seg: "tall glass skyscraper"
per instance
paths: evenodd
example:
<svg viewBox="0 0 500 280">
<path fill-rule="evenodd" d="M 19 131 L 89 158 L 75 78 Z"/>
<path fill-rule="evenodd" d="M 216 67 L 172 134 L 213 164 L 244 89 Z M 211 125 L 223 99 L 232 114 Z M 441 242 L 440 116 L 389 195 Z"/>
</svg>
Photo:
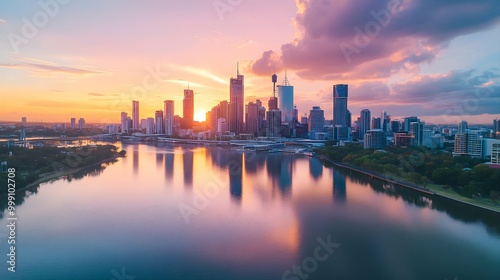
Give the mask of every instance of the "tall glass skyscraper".
<svg viewBox="0 0 500 280">
<path fill-rule="evenodd" d="M 237 78 L 230 78 L 230 91 L 229 114 L 229 119 L 228 123 L 229 127 L 229 131 L 233 132 L 237 135 L 244 131 L 244 76 L 240 74 L 238 69 L 237 74 Z"/>
<path fill-rule="evenodd" d="M 333 126 L 337 125 L 348 126 L 350 127 L 350 123 L 348 123 L 348 118 L 347 116 L 348 112 L 347 108 L 348 90 L 348 84 L 338 84 L 333 86 Z"/>
<path fill-rule="evenodd" d="M 192 128 L 193 124 L 194 114 L 194 94 L 193 90 L 189 89 L 185 89 L 184 91 L 183 108 L 183 123 L 182 127 L 187 129 Z"/>
<path fill-rule="evenodd" d="M 366 109 L 365 109 L 361 111 L 360 115 L 359 134 L 359 139 L 362 140 L 364 139 L 364 136 L 367 131 L 371 129 L 370 125 L 371 119 L 371 114 L 370 110 Z"/>
<path fill-rule="evenodd" d="M 290 85 L 285 72 L 285 77 L 282 84 L 278 86 L 278 107 L 282 112 L 282 122 L 287 122 L 292 123 L 293 118 L 294 102 L 294 87 Z"/>
<path fill-rule="evenodd" d="M 173 135 L 174 114 L 174 101 L 172 100 L 165 100 L 164 103 L 164 111 L 165 117 L 164 115 L 165 127 L 165 134 L 168 135 Z"/>
<path fill-rule="evenodd" d="M 139 125 L 140 121 L 139 116 L 139 101 L 132 101 L 132 129 L 134 130 L 138 130 L 140 129 Z"/>
<path fill-rule="evenodd" d="M 315 132 L 323 132 L 325 121 L 324 114 L 324 110 L 323 110 L 318 106 L 313 106 L 312 110 L 310 110 L 309 119 L 308 121 L 309 131 L 313 136 Z"/>
</svg>

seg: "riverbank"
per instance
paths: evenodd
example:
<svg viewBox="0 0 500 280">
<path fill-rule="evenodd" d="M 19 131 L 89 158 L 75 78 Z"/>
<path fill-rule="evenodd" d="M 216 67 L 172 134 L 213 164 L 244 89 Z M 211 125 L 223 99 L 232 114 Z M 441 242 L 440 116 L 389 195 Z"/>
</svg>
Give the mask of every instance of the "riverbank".
<svg viewBox="0 0 500 280">
<path fill-rule="evenodd" d="M 456 201 L 462 203 L 472 206 L 495 212 L 500 213 L 500 205 L 497 206 L 478 201 L 475 199 L 464 197 L 450 189 L 446 189 L 442 186 L 434 184 L 431 184 L 426 187 L 418 186 L 410 183 L 392 179 L 385 176 L 364 170 L 348 165 L 341 163 L 335 162 L 329 159 L 323 155 L 318 155 L 320 159 L 324 160 L 337 167 L 339 167 L 354 171 L 386 182 L 410 189 L 429 195 L 433 196 L 433 195 Z"/>
<path fill-rule="evenodd" d="M 41 174 L 39 179 L 27 185 L 26 186 L 16 190 L 16 192 L 22 191 L 31 188 L 40 184 L 61 178 L 61 177 L 71 175 L 81 171 L 88 168 L 106 163 L 114 162 L 119 158 L 123 156 L 115 156 L 110 158 L 103 160 L 100 162 L 95 163 L 80 167 L 76 168 L 69 169 L 64 171 L 57 171 Z"/>
<path fill-rule="evenodd" d="M 93 146 L 67 147 L 62 148 L 49 146 L 45 147 L 39 147 L 32 149 L 28 149 L 20 147 L 4 148 L 0 148 L 0 161 L 7 161 L 7 167 L 15 170 L 15 181 L 18 188 L 16 191 L 22 191 L 35 186 L 41 183 L 79 172 L 84 169 L 104 163 L 113 161 L 120 157 L 125 156 L 126 151 L 118 151 L 118 147 L 111 145 L 91 145 Z M 6 185 L 0 185 L 0 194 L 5 195 L 7 192 Z M 7 181 L 7 173 L 0 173 L 0 181 Z"/>
</svg>

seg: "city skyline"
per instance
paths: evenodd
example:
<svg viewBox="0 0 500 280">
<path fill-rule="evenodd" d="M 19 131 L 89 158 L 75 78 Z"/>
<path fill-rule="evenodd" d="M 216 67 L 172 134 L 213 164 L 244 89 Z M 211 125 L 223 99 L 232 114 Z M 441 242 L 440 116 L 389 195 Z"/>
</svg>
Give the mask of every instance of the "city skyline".
<svg viewBox="0 0 500 280">
<path fill-rule="evenodd" d="M 495 68 L 500 56 L 493 39 L 500 36 L 498 9 L 491 1 L 474 2 L 478 9 L 466 9 L 458 3 L 434 4 L 445 10 L 455 10 L 446 14 L 447 27 L 422 29 L 414 20 L 432 6 L 426 1 L 409 5 L 389 5 L 389 0 L 371 4 L 364 1 L 300 1 L 296 3 L 280 0 L 270 4 L 264 1 L 243 2 L 223 11 L 215 9 L 212 2 L 176 3 L 174 10 L 169 3 L 153 2 L 149 5 L 139 5 L 125 0 L 121 6 L 89 0 L 86 6 L 72 2 L 61 4 L 43 27 L 37 27 L 32 37 L 19 41 L 14 40 L 16 34 L 22 37 L 28 22 L 33 24 L 33 15 L 46 11 L 37 3 L 1 3 L 0 32 L 4 33 L 0 44 L 7 52 L 0 54 L 0 77 L 2 97 L 11 106 L 0 113 L 1 121 L 16 121 L 25 115 L 29 120 L 60 121 L 83 115 L 88 123 L 113 123 L 120 112 L 130 112 L 131 100 L 138 100 L 141 105 L 141 115 L 154 116 L 155 111 L 161 109 L 163 100 L 175 100 L 175 112 L 182 112 L 182 91 L 188 84 L 204 102 L 194 104 L 195 120 L 202 120 L 206 112 L 223 100 L 228 100 L 229 77 L 233 76 L 235 63 L 240 62 L 241 73 L 245 76 L 245 94 L 243 104 L 260 99 L 265 103 L 270 94 L 267 78 L 276 70 L 282 77 L 285 69 L 295 88 L 295 102 L 301 116 L 315 105 L 325 109 L 325 118 L 332 119 L 331 85 L 342 83 L 350 85 L 349 109 L 354 115 L 366 108 L 378 113 L 385 110 L 395 118 L 415 114 L 428 123 L 454 123 L 465 118 L 471 123 L 488 123 L 499 116 L 499 70 Z M 378 35 L 368 38 L 361 48 L 355 44 L 357 30 L 366 35 L 366 25 L 381 22 L 373 27 Z M 424 14 L 430 25 L 439 21 L 437 12 Z M 80 20 L 88 17 L 97 9 L 103 11 L 90 22 Z M 321 10 L 329 19 L 322 23 L 315 16 Z M 131 26 L 129 18 L 141 23 L 137 27 Z M 466 15 L 468 25 L 457 24 Z M 168 44 L 173 37 L 182 44 Z M 181 31 L 170 26 L 185 26 Z M 387 22 L 383 22 L 383 15 L 389 15 Z M 107 16 L 113 10 L 117 17 Z M 268 29 L 274 32 L 259 32 Z"/>
</svg>

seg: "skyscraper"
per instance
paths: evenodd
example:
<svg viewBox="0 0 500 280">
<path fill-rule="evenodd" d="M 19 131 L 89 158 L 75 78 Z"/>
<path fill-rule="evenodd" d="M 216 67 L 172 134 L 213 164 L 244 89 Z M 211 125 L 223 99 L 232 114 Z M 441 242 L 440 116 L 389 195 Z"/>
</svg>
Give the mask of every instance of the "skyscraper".
<svg viewBox="0 0 500 280">
<path fill-rule="evenodd" d="M 419 118 L 415 117 L 417 116 L 412 116 L 410 117 L 405 117 L 404 120 L 403 127 L 403 131 L 408 132 L 410 131 L 410 124 L 413 122 L 420 122 Z"/>
<path fill-rule="evenodd" d="M 237 135 L 243 132 L 244 126 L 244 76 L 239 73 L 239 66 L 237 72 L 237 78 L 230 78 L 230 91 L 229 114 L 229 122 L 228 120 L 229 127 L 229 131 L 233 132 Z"/>
<path fill-rule="evenodd" d="M 348 112 L 347 108 L 348 90 L 348 84 L 338 84 L 333 86 L 333 125 L 351 126 L 348 122 Z"/>
<path fill-rule="evenodd" d="M 282 112 L 282 122 L 287 122 L 292 123 L 293 118 L 294 100 L 294 87 L 290 85 L 290 84 L 287 78 L 286 71 L 285 76 L 282 85 L 278 85 L 278 107 Z"/>
<path fill-rule="evenodd" d="M 154 126 L 155 122 L 154 118 L 147 118 L 144 123 L 145 125 L 145 133 L 148 134 L 153 134 L 154 132 Z"/>
<path fill-rule="evenodd" d="M 360 114 L 359 133 L 359 139 L 362 140 L 364 139 L 364 136 L 367 131 L 371 129 L 370 125 L 371 119 L 371 114 L 370 110 L 366 109 L 363 109 Z"/>
<path fill-rule="evenodd" d="M 73 129 L 77 128 L 76 127 L 76 118 L 71 118 L 70 121 L 70 127 Z"/>
<path fill-rule="evenodd" d="M 82 130 L 83 129 L 85 128 L 85 120 L 84 118 L 80 118 L 78 122 L 78 129 Z"/>
<path fill-rule="evenodd" d="M 388 132 L 390 128 L 389 123 L 390 125 L 390 118 L 385 110 L 381 114 L 381 129 L 385 132 L 387 133 Z"/>
<path fill-rule="evenodd" d="M 164 132 L 164 117 L 163 119 L 164 112 L 161 110 L 159 110 L 155 112 L 155 133 L 158 134 L 163 134 Z"/>
<path fill-rule="evenodd" d="M 128 114 L 125 112 L 121 112 L 121 133 L 128 133 L 129 129 L 129 127 Z"/>
<path fill-rule="evenodd" d="M 324 124 L 325 124 L 324 111 L 318 106 L 314 106 L 310 111 L 308 123 L 310 135 L 311 139 L 314 139 L 314 136 L 316 132 L 323 132 Z"/>
<path fill-rule="evenodd" d="M 139 110 L 139 101 L 132 101 L 132 118 L 133 124 L 132 129 L 135 130 L 139 130 L 140 128 Z"/>
<path fill-rule="evenodd" d="M 371 121 L 371 129 L 381 129 L 381 119 L 378 117 L 373 117 Z"/>
<path fill-rule="evenodd" d="M 364 137 L 364 144 L 363 142 L 364 149 L 373 149 L 382 148 L 386 146 L 386 137 L 385 132 L 381 129 L 372 129 L 367 131 Z"/>
<path fill-rule="evenodd" d="M 269 137 L 280 137 L 281 122 L 281 118 L 282 112 L 278 109 L 273 109 L 266 112 L 266 136 Z"/>
<path fill-rule="evenodd" d="M 165 100 L 164 103 L 164 112 L 165 130 L 165 134 L 170 136 L 173 135 L 174 114 L 174 101 L 172 100 Z"/>
<path fill-rule="evenodd" d="M 500 120 L 496 119 L 493 122 L 493 138 L 497 138 L 497 140 L 500 136 Z"/>
<path fill-rule="evenodd" d="M 245 122 L 247 129 L 247 131 L 255 136 L 257 136 L 257 135 L 259 131 L 259 105 L 253 102 L 249 102 L 246 106 L 246 114 Z"/>
<path fill-rule="evenodd" d="M 220 112 L 219 113 L 219 117 L 222 118 L 226 119 L 226 121 L 228 120 L 229 116 L 229 105 L 228 101 L 224 100 L 219 103 L 219 108 Z"/>
<path fill-rule="evenodd" d="M 468 123 L 465 121 L 461 121 L 458 125 L 458 130 L 457 134 L 460 135 L 464 134 L 467 131 L 468 127 Z"/>
<path fill-rule="evenodd" d="M 424 133 L 424 127 L 425 123 L 423 122 L 417 121 L 419 122 L 414 122 L 410 123 L 410 134 L 413 135 L 412 144 L 414 146 L 421 146 L 423 145 Z"/>
<path fill-rule="evenodd" d="M 193 124 L 194 114 L 194 94 L 193 90 L 189 89 L 185 89 L 184 91 L 183 108 L 183 119 L 181 125 L 181 127 L 187 129 L 192 128 Z"/>
<path fill-rule="evenodd" d="M 393 133 L 397 133 L 401 130 L 400 123 L 398 120 L 392 120 L 391 123 L 391 130 Z"/>
</svg>

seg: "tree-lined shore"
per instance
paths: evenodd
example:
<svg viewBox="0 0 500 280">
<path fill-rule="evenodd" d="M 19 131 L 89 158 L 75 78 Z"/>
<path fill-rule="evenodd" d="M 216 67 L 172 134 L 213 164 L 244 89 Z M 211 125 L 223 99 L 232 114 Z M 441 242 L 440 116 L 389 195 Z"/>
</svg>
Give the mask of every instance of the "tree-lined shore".
<svg viewBox="0 0 500 280">
<path fill-rule="evenodd" d="M 490 209 L 500 209 L 500 169 L 492 168 L 484 164 L 485 160 L 466 157 L 454 157 L 448 152 L 431 150 L 424 147 L 412 147 L 408 148 L 388 147 L 383 150 L 366 150 L 359 145 L 349 144 L 345 146 L 329 146 L 317 149 L 316 153 L 334 162 L 377 174 L 387 179 L 419 186 L 432 192 L 460 201 L 481 206 L 486 206 Z"/>
<path fill-rule="evenodd" d="M 53 147 L 40 147 L 29 149 L 18 147 L 0 147 L 0 162 L 7 162 L 8 168 L 15 168 L 15 175 L 16 189 L 20 190 L 30 186 L 36 184 L 79 171 L 80 170 L 93 165 L 112 161 L 117 158 L 125 155 L 125 151 L 118 151 L 117 147 L 113 145 L 94 145 L 92 146 L 70 147 L 63 148 Z M 0 182 L 5 182 L 0 184 L 0 194 L 7 194 L 7 173 L 0 173 Z"/>
</svg>

